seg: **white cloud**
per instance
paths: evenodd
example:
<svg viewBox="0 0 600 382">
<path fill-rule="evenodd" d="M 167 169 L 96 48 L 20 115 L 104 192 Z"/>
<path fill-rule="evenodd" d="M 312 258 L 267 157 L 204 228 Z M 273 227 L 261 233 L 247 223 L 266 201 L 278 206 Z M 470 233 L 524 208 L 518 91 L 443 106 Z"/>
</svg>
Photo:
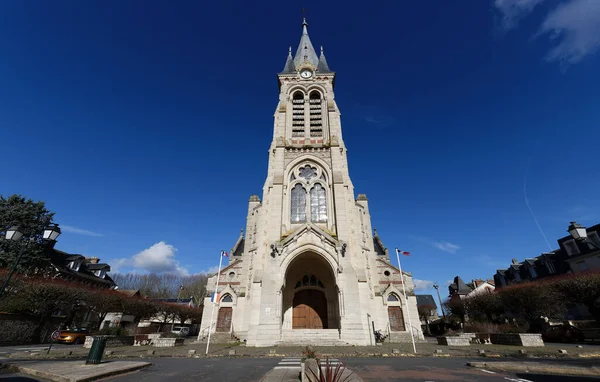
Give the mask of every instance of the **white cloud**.
<svg viewBox="0 0 600 382">
<path fill-rule="evenodd" d="M 87 236 L 100 237 L 104 236 L 103 234 L 94 232 L 87 230 L 67 225 L 61 225 L 63 224 L 60 225 L 61 231 L 75 234 Z"/>
<path fill-rule="evenodd" d="M 179 262 L 174 257 L 177 250 L 174 246 L 167 244 L 163 241 L 161 241 L 142 251 L 132 257 L 132 264 L 135 269 L 142 269 L 150 272 L 161 273 L 174 273 L 182 275 L 189 275 L 188 270 L 180 266 Z"/>
<path fill-rule="evenodd" d="M 495 8 L 500 12 L 502 18 L 501 25 L 502 29 L 507 30 L 514 28 L 522 18 L 528 14 L 538 5 L 545 0 L 495 0 L 494 3 Z"/>
<path fill-rule="evenodd" d="M 111 268 L 111 272 L 114 273 L 121 273 L 122 270 L 131 266 L 131 259 L 122 258 L 120 259 L 116 259 L 109 262 Z"/>
<path fill-rule="evenodd" d="M 434 282 L 429 280 L 427 280 L 413 279 L 414 289 L 418 291 L 422 291 L 431 290 L 433 287 Z"/>
<path fill-rule="evenodd" d="M 572 0 L 558 6 L 557 8 L 550 12 L 542 24 L 537 36 L 544 34 L 548 34 L 551 41 L 556 41 L 557 45 L 551 49 L 545 58 L 548 61 L 558 61 L 564 64 L 573 64 L 581 61 L 584 57 L 597 51 L 600 46 L 600 1 L 596 0 Z"/>
<path fill-rule="evenodd" d="M 442 241 L 440 242 L 434 242 L 433 245 L 437 248 L 443 251 L 454 254 L 461 248 L 457 245 L 446 241 Z"/>
</svg>

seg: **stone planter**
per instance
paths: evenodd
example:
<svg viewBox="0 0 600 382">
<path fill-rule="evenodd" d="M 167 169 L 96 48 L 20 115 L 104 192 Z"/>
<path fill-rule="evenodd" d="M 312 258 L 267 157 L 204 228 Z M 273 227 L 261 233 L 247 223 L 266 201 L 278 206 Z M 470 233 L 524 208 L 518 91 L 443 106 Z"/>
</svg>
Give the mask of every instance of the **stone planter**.
<svg viewBox="0 0 600 382">
<path fill-rule="evenodd" d="M 106 347 L 111 347 L 130 346 L 134 345 L 134 336 L 103 336 L 108 338 L 107 339 Z M 91 348 L 93 341 L 94 336 L 87 336 L 83 348 Z"/>
<path fill-rule="evenodd" d="M 168 347 L 183 346 L 184 342 L 184 338 L 157 338 L 159 339 L 154 339 L 152 342 L 152 346 L 157 347 Z"/>
<path fill-rule="evenodd" d="M 500 333 L 496 334 L 490 334 L 490 339 L 492 344 L 508 345 L 512 345 L 528 347 L 539 347 L 544 346 L 544 343 L 541 334 L 507 333 Z"/>
<path fill-rule="evenodd" d="M 312 382 L 314 381 L 313 374 L 308 370 L 312 370 L 317 376 L 321 374 L 320 373 L 316 359 L 311 358 L 304 360 L 306 361 L 301 363 L 301 381 L 304 382 Z"/>
<path fill-rule="evenodd" d="M 144 346 L 149 345 L 151 344 L 151 340 L 148 335 L 142 334 L 140 335 L 135 335 L 134 338 L 134 346 Z"/>
<path fill-rule="evenodd" d="M 477 343 L 482 344 L 491 344 L 490 334 L 488 333 L 477 333 L 476 335 L 476 339 Z"/>
<path fill-rule="evenodd" d="M 439 345 L 454 346 L 470 346 L 470 339 L 469 337 L 459 336 L 440 336 L 442 337 L 437 337 L 438 343 Z"/>
</svg>

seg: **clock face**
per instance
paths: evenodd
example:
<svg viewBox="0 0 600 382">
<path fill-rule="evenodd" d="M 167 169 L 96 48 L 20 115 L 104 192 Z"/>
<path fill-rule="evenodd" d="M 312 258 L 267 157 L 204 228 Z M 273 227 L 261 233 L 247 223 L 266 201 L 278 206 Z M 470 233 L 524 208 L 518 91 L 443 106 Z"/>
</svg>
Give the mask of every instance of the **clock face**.
<svg viewBox="0 0 600 382">
<path fill-rule="evenodd" d="M 311 78 L 313 73 L 312 72 L 311 70 L 306 69 L 301 71 L 300 74 L 301 77 L 306 79 Z"/>
</svg>

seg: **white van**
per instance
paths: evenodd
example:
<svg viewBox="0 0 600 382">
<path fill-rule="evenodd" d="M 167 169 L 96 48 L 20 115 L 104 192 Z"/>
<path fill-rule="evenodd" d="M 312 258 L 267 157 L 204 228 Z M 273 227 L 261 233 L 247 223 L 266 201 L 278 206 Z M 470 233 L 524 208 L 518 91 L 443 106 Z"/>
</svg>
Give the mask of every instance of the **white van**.
<svg viewBox="0 0 600 382">
<path fill-rule="evenodd" d="M 189 335 L 190 329 L 189 327 L 174 327 L 171 331 L 171 333 L 175 334 L 181 337 L 185 337 Z"/>
</svg>

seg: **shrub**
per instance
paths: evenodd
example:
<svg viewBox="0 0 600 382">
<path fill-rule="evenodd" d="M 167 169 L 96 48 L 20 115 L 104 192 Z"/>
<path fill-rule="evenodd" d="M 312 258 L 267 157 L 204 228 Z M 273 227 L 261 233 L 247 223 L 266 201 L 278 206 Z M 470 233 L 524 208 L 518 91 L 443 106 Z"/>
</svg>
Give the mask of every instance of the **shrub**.
<svg viewBox="0 0 600 382">
<path fill-rule="evenodd" d="M 301 361 L 303 362 L 307 359 L 318 359 L 318 355 L 315 349 L 309 346 L 307 346 L 302 350 L 302 354 Z"/>
<path fill-rule="evenodd" d="M 466 323 L 464 326 L 464 331 L 470 333 L 498 333 L 499 331 L 499 325 L 491 323 L 470 322 L 472 323 Z"/>
<path fill-rule="evenodd" d="M 317 358 L 317 366 L 319 370 L 318 376 L 312 369 L 309 369 L 310 374 L 312 374 L 312 380 L 320 382 L 342 382 L 349 381 L 351 378 L 353 373 L 349 373 L 345 378 L 343 376 L 345 369 L 345 365 L 339 362 L 335 365 L 331 364 L 328 357 L 327 357 L 324 364 L 319 360 Z"/>
</svg>

